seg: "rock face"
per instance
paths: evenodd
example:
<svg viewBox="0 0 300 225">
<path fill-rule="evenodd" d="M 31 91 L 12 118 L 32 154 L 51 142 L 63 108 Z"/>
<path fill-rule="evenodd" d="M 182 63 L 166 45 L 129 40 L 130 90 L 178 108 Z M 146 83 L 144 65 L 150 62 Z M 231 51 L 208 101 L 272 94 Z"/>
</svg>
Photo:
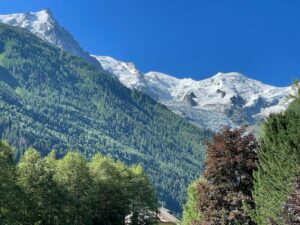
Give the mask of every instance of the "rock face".
<svg viewBox="0 0 300 225">
<path fill-rule="evenodd" d="M 196 106 L 199 104 L 193 99 L 196 98 L 196 97 L 194 93 L 195 92 L 191 92 L 191 93 L 186 94 L 183 99 L 183 101 L 184 101 L 190 105 L 191 106 Z"/>
<path fill-rule="evenodd" d="M 72 54 L 84 58 L 88 62 L 101 69 L 100 63 L 92 57 L 80 47 L 79 43 L 74 39 L 70 33 L 60 26 L 53 16 L 49 9 L 45 9 L 38 12 L 33 12 L 23 13 L 4 15 L 0 15 L 0 22 L 6 24 L 23 28 L 30 31 L 37 36 L 45 41 L 66 51 Z"/>
<path fill-rule="evenodd" d="M 106 56 L 91 56 L 87 54 L 64 28 L 60 27 L 57 21 L 53 17 L 49 10 L 43 10 L 36 13 L 28 13 L 5 15 L 0 15 L 0 21 L 7 24 L 24 28 L 46 41 L 82 58 L 98 67 L 102 64 L 103 69 L 110 73 L 124 85 L 131 89 L 136 89 L 146 94 L 165 105 L 171 110 L 187 119 L 198 126 L 216 130 L 225 125 L 234 127 L 246 124 L 252 125 L 265 118 L 272 112 L 277 112 L 286 109 L 289 102 L 287 97 L 291 91 L 291 87 L 274 87 L 249 78 L 239 73 L 219 73 L 207 79 L 198 81 L 188 78 L 180 79 L 158 72 L 151 72 L 144 74 L 137 69 L 133 63 L 128 63 Z"/>
</svg>

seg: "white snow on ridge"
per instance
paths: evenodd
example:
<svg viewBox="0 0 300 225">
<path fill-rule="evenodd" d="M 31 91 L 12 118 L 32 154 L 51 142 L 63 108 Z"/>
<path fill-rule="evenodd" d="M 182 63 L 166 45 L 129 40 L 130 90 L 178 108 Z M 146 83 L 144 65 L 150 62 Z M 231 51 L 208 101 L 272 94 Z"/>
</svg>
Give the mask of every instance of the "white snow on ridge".
<svg viewBox="0 0 300 225">
<path fill-rule="evenodd" d="M 120 61 L 108 56 L 92 56 L 94 57 L 100 62 L 104 70 L 108 71 L 112 74 L 123 83 L 126 87 L 130 88 L 134 88 L 140 90 L 144 90 L 147 86 L 147 84 L 142 73 L 138 71 L 133 63 L 127 63 Z"/>
<path fill-rule="evenodd" d="M 98 56 L 94 56 L 102 65 L 105 70 L 113 74 L 122 83 L 127 87 L 139 90 L 147 94 L 168 107 L 169 109 L 185 118 L 198 126 L 216 130 L 225 125 L 234 127 L 246 124 L 252 125 L 261 120 L 265 119 L 270 113 L 279 112 L 287 108 L 289 103 L 288 95 L 292 92 L 291 87 L 276 87 L 264 84 L 259 81 L 251 79 L 244 75 L 236 72 L 228 73 L 219 73 L 207 79 L 197 81 L 190 78 L 179 79 L 169 75 L 158 72 L 151 72 L 144 74 L 137 70 L 135 66 L 131 63 L 125 63 L 119 60 L 116 60 L 110 57 Z"/>
<path fill-rule="evenodd" d="M 155 72 L 151 72 L 144 75 L 148 83 L 148 85 L 152 91 L 156 91 L 159 100 L 170 109 L 186 118 L 197 125 L 203 127 L 210 128 L 217 131 L 223 125 L 234 126 L 239 126 L 245 124 L 251 125 L 267 117 L 270 113 L 279 112 L 287 108 L 289 103 L 288 96 L 291 92 L 291 87 L 276 87 L 264 84 L 263 83 L 249 78 L 239 73 L 219 73 L 208 79 L 197 81 L 190 79 L 178 79 L 171 76 Z"/>
<path fill-rule="evenodd" d="M 8 24 L 8 25 L 20 27 L 29 31 L 37 36 L 43 40 L 68 52 L 72 54 L 80 57 L 84 59 L 88 62 L 101 69 L 99 62 L 92 57 L 80 47 L 79 43 L 74 39 L 70 33 L 60 26 L 51 13 L 49 9 L 45 9 L 38 12 L 19 13 L 15 14 L 4 15 L 0 15 L 0 23 Z"/>
</svg>

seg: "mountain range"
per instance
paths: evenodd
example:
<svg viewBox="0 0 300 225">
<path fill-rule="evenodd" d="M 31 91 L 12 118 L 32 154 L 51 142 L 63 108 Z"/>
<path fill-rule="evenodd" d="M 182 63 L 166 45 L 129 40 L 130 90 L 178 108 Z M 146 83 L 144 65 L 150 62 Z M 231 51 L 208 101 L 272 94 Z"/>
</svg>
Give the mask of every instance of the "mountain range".
<svg viewBox="0 0 300 225">
<path fill-rule="evenodd" d="M 141 163 L 158 193 L 158 197 L 170 209 L 180 212 L 180 205 L 184 202 L 186 186 L 202 172 L 205 155 L 203 141 L 209 139 L 214 131 L 225 125 L 238 126 L 245 124 L 253 125 L 262 120 L 271 112 L 276 112 L 285 109 L 289 103 L 288 96 L 292 87 L 274 87 L 249 78 L 239 73 L 219 73 L 208 79 L 197 81 L 189 78 L 181 79 L 158 72 L 143 73 L 137 69 L 133 63 L 127 63 L 108 56 L 96 56 L 85 51 L 66 29 L 62 28 L 49 10 L 47 9 L 34 13 L 24 13 L 5 15 L 0 15 L 0 56 L 0 137 L 6 140 L 15 147 L 17 159 L 27 147 L 32 146 L 45 155 L 52 149 L 56 150 L 59 158 L 70 150 L 80 151 L 88 158 L 96 152 L 124 161 L 128 164 Z"/>
<path fill-rule="evenodd" d="M 25 13 L 5 15 L 0 15 L 0 22 L 24 28 L 28 30 L 42 39 L 70 53 L 83 58 L 88 62 L 102 68 L 109 73 L 127 87 L 141 91 L 149 96 L 165 105 L 172 111 L 198 126 L 216 131 L 223 126 L 230 126 L 253 125 L 265 119 L 270 113 L 285 110 L 289 103 L 288 96 L 291 92 L 291 87 L 276 87 L 267 85 L 236 72 L 226 73 L 219 73 L 207 79 L 197 81 L 190 78 L 179 79 L 173 76 L 157 72 L 142 73 L 136 68 L 134 64 L 121 61 L 108 56 L 91 55 L 82 49 L 69 32 L 60 26 L 48 9 L 43 10 L 35 13 Z"/>
<path fill-rule="evenodd" d="M 287 108 L 290 102 L 288 97 L 292 90 L 291 87 L 276 87 L 264 84 L 262 82 L 251 79 L 244 75 L 236 72 L 228 73 L 219 73 L 207 79 L 197 81 L 190 78 L 181 79 L 165 74 L 158 72 L 150 72 L 143 74 L 131 63 L 127 63 L 105 56 L 94 56 L 101 64 L 104 69 L 112 74 L 123 84 L 128 88 L 140 90 L 168 107 L 172 111 L 200 127 L 217 131 L 223 126 L 237 127 L 243 125 L 254 125 L 263 120 L 271 113 L 279 112 Z"/>
</svg>

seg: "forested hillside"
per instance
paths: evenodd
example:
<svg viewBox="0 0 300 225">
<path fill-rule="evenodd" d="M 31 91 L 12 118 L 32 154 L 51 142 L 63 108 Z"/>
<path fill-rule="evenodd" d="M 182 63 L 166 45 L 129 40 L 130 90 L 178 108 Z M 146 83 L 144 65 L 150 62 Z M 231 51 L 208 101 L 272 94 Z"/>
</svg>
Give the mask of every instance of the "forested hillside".
<svg viewBox="0 0 300 225">
<path fill-rule="evenodd" d="M 7 140 L 11 145 L 15 147 L 17 160 L 28 146 L 32 146 L 40 150 L 42 156 L 47 155 L 51 149 L 57 150 L 58 156 L 61 157 L 71 150 L 79 150 L 87 159 L 97 152 L 119 159 L 129 164 L 140 163 L 145 169 L 155 187 L 158 192 L 160 199 L 166 202 L 169 208 L 172 204 L 174 210 L 179 210 L 179 204 L 183 199 L 187 184 L 201 171 L 204 154 L 202 141 L 210 136 L 210 132 L 201 130 L 185 121 L 160 104 L 140 92 L 127 89 L 108 74 L 100 71 L 86 63 L 82 59 L 68 54 L 59 49 L 49 45 L 25 30 L 4 25 L 0 25 L 0 137 Z"/>
</svg>

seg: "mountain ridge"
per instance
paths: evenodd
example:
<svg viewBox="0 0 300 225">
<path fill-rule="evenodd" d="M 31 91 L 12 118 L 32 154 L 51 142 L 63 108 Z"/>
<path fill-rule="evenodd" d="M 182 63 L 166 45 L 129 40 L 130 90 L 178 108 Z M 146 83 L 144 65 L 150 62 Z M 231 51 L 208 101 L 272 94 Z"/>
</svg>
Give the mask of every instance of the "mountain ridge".
<svg viewBox="0 0 300 225">
<path fill-rule="evenodd" d="M 117 69 L 120 64 L 127 64 L 124 62 L 108 57 L 96 57 L 101 64 L 105 65 L 104 69 L 110 71 L 122 83 L 129 88 L 135 88 L 145 93 L 165 105 L 174 112 L 178 114 L 200 127 L 210 128 L 215 131 L 219 130 L 223 126 L 230 126 L 235 127 L 243 125 L 254 125 L 265 119 L 269 114 L 285 110 L 288 106 L 290 102 L 288 96 L 292 91 L 292 87 L 275 87 L 250 78 L 240 73 L 235 72 L 225 73 L 220 72 L 209 78 L 201 80 L 194 80 L 191 78 L 177 78 L 167 74 L 152 71 L 144 74 L 135 69 L 140 76 L 130 76 L 130 71 L 125 71 L 127 77 L 131 77 L 130 84 L 126 79 L 122 79 Z M 190 94 L 194 95 L 191 98 Z"/>
</svg>

